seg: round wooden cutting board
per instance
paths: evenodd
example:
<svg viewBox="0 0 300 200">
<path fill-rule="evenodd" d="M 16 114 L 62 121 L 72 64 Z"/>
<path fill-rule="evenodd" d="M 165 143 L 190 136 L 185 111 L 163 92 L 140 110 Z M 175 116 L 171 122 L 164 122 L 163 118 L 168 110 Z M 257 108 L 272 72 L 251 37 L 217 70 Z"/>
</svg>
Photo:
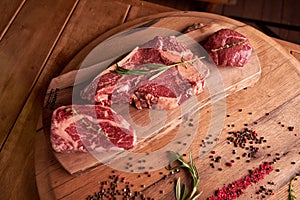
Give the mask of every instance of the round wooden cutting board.
<svg viewBox="0 0 300 200">
<path fill-rule="evenodd" d="M 144 31 L 148 33 L 153 32 L 153 28 L 170 30 L 181 33 L 194 24 L 200 24 L 200 28 L 184 34 L 198 42 L 203 41 L 209 35 L 222 28 L 227 28 L 235 30 L 248 38 L 253 48 L 253 52 L 250 60 L 243 68 L 219 67 L 215 69 L 210 69 L 212 72 L 208 78 L 208 90 L 198 97 L 196 102 L 187 103 L 188 112 L 171 111 L 167 116 L 172 116 L 165 127 L 155 127 L 160 136 L 153 135 L 154 130 L 140 142 L 136 151 L 150 152 L 158 149 L 169 142 L 168 135 L 172 135 L 181 124 L 185 133 L 195 131 L 194 139 L 186 148 L 179 148 L 179 152 L 183 153 L 189 148 L 198 153 L 204 150 L 200 147 L 201 141 L 205 140 L 206 134 L 210 129 L 203 121 L 211 126 L 220 126 L 216 131 L 213 144 L 210 149 L 206 149 L 206 154 L 212 148 L 216 147 L 225 152 L 232 149 L 224 147 L 225 139 L 219 136 L 225 126 L 226 106 L 238 107 L 238 98 L 233 102 L 229 102 L 220 109 L 213 108 L 212 102 L 217 102 L 227 96 L 234 95 L 244 101 L 252 98 L 250 94 L 241 94 L 242 89 L 253 86 L 252 90 L 262 91 L 267 90 L 268 84 L 264 85 L 263 81 L 268 82 L 272 74 L 265 72 L 278 68 L 278 58 L 281 65 L 292 66 L 296 64 L 281 47 L 269 37 L 248 25 L 222 16 L 212 14 L 196 12 L 170 12 L 151 16 L 135 20 L 113 29 L 98 37 L 77 54 L 65 68 L 60 76 L 53 79 L 50 84 L 45 99 L 43 114 L 43 122 L 45 135 L 37 142 L 47 147 L 48 152 L 37 150 L 37 159 L 43 159 L 54 156 L 53 165 L 42 167 L 46 170 L 49 188 L 44 188 L 45 195 L 53 196 L 58 199 L 84 199 L 98 190 L 100 180 L 106 180 L 113 170 L 88 153 L 75 153 L 61 154 L 52 152 L 49 139 L 51 116 L 54 109 L 62 105 L 70 105 L 74 97 L 74 88 L 81 88 L 90 82 L 95 75 L 100 72 L 96 63 L 102 62 L 112 63 L 114 57 L 109 55 L 110 51 L 106 51 L 101 45 L 121 32 L 133 35 L 122 42 L 118 41 L 119 46 L 108 45 L 107 48 L 118 48 L 119 52 L 127 51 L 128 44 L 132 45 L 132 41 L 138 41 L 142 39 L 131 40 L 139 32 Z M 124 175 L 137 191 L 143 190 L 148 195 L 152 194 L 157 199 L 174 199 L 172 192 L 174 187 L 170 183 L 175 177 L 168 177 L 169 183 L 164 180 L 167 179 L 160 174 L 167 173 L 165 169 L 153 170 L 153 177 L 148 176 L 142 188 L 140 181 L 136 178 L 140 172 L 133 169 L 131 173 L 117 169 L 120 174 Z M 241 177 L 244 173 L 245 164 L 234 167 L 236 171 L 234 176 L 228 176 L 209 168 L 209 161 L 204 155 L 196 158 L 199 168 L 199 173 L 205 177 L 206 183 L 201 186 L 201 190 L 205 191 L 203 195 L 203 199 L 211 195 L 217 187 L 212 187 L 218 182 L 220 187 L 224 183 L 234 181 L 236 177 Z M 137 124 L 142 124 L 145 116 L 145 111 L 137 111 L 134 115 Z M 191 121 L 198 119 L 201 112 L 201 125 L 197 124 L 197 129 L 188 125 Z M 221 116 L 223 123 L 216 122 L 213 115 Z M 45 180 L 41 181 L 37 178 L 38 187 L 43 188 Z M 253 119 L 259 119 L 263 112 L 258 112 L 256 116 L 252 115 Z M 167 192 L 159 192 L 159 187 L 165 187 Z M 257 164 L 264 158 L 262 157 L 253 162 Z M 108 161 L 116 155 L 108 155 Z M 185 143 L 183 139 L 175 144 Z M 102 53 L 101 59 L 96 56 Z M 258 103 L 253 106 L 262 107 Z M 132 34 L 131 30 L 137 30 Z M 147 36 L 143 42 L 147 42 Z M 154 116 L 160 114 L 154 112 Z M 153 160 L 148 162 L 155 164 Z M 250 198 L 250 193 L 248 196 L 244 199 Z M 202 109 L 206 111 L 203 115 Z M 216 85 L 223 85 L 217 88 Z M 157 194 L 153 194 L 155 190 Z"/>
</svg>

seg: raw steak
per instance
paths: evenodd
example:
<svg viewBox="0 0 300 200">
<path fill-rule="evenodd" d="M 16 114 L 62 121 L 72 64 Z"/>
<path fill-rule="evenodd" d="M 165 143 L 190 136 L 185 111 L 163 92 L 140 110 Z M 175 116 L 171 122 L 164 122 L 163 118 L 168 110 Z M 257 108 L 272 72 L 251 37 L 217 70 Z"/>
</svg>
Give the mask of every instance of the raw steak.
<svg viewBox="0 0 300 200">
<path fill-rule="evenodd" d="M 249 41 L 246 37 L 239 33 L 233 30 L 227 29 L 221 29 L 210 36 L 205 43 L 204 47 L 213 60 L 216 65 L 223 66 L 234 66 L 241 67 L 246 64 L 250 57 L 252 52 L 252 48 Z"/>
<path fill-rule="evenodd" d="M 175 36 L 170 36 L 162 37 L 158 36 L 137 48 L 136 48 L 118 63 L 118 66 L 130 70 L 151 70 L 145 75 L 121 75 L 113 72 L 117 67 L 116 63 L 96 77 L 81 93 L 81 97 L 88 100 L 93 103 L 110 106 L 113 103 L 129 103 L 134 105 L 139 109 L 145 108 L 172 109 L 180 105 L 193 95 L 196 95 L 203 91 L 205 84 L 205 78 L 208 74 L 208 70 L 204 64 L 198 59 L 193 54 L 190 50 L 178 41 Z M 171 64 L 190 60 L 194 60 L 183 64 L 177 64 L 165 71 L 155 78 L 151 79 L 157 72 L 152 72 L 153 68 L 147 64 L 173 65 Z"/>
<path fill-rule="evenodd" d="M 73 152 L 80 151 L 84 152 L 88 151 L 96 151 L 100 152 L 105 150 L 114 149 L 130 149 L 135 143 L 136 138 L 135 131 L 127 122 L 123 117 L 114 112 L 111 108 L 99 105 L 74 105 L 70 106 L 63 106 L 56 109 L 53 113 L 52 118 L 50 139 L 52 144 L 53 149 L 57 152 Z"/>
</svg>

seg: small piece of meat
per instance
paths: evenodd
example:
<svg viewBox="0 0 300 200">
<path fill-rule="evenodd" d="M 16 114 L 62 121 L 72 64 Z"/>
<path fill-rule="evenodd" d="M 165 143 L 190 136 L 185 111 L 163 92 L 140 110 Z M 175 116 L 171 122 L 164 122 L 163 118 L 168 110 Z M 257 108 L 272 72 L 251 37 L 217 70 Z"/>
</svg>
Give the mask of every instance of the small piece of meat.
<svg viewBox="0 0 300 200">
<path fill-rule="evenodd" d="M 122 75 L 111 72 L 116 69 L 116 64 L 110 67 L 95 78 L 81 93 L 81 97 L 88 100 L 92 103 L 109 106 L 115 103 L 129 103 L 140 109 L 146 108 L 167 109 L 172 109 L 177 107 L 193 95 L 196 95 L 203 91 L 205 84 L 205 78 L 208 73 L 206 66 L 199 60 L 184 64 L 180 64 L 170 68 L 152 80 L 151 78 L 156 72 L 152 72 L 146 75 Z M 172 65 L 172 64 L 196 58 L 191 51 L 177 40 L 175 36 L 168 36 L 164 37 L 158 36 L 135 49 L 119 62 L 117 66 L 130 70 L 154 70 L 146 64 Z"/>
<path fill-rule="evenodd" d="M 246 37 L 239 33 L 233 30 L 227 29 L 222 29 L 209 36 L 203 46 L 211 57 L 215 64 L 221 66 L 234 66 L 241 67 L 246 64 L 250 57 L 252 52 L 252 48 L 249 41 Z"/>
<path fill-rule="evenodd" d="M 135 143 L 136 137 L 135 131 L 128 122 L 109 107 L 98 105 L 72 105 L 68 106 L 63 106 L 58 108 L 54 111 L 52 116 L 50 140 L 51 140 L 52 148 L 57 152 L 80 152 L 95 151 L 100 152 L 108 150 L 121 149 L 129 149 L 133 147 Z"/>
</svg>

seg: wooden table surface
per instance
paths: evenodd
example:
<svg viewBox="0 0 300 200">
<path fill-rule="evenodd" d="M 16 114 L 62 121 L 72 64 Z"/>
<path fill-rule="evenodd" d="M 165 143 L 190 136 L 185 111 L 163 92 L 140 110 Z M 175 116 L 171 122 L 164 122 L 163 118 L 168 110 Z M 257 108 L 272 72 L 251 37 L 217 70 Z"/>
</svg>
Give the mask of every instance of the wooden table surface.
<svg viewBox="0 0 300 200">
<path fill-rule="evenodd" d="M 48 179 L 47 170 L 38 168 L 35 166 L 52 166 L 61 175 L 61 180 L 67 179 L 70 175 L 62 169 L 47 147 L 43 148 L 40 143 L 35 143 L 37 138 L 42 139 L 44 135 L 41 113 L 46 90 L 51 79 L 59 75 L 65 67 L 74 57 L 79 52 L 88 44 L 100 35 L 113 28 L 137 18 L 167 11 L 172 11 L 172 9 L 140 1 L 120 0 L 111 1 L 99 0 L 84 1 L 74 0 L 69 1 L 57 0 L 49 1 L 43 0 L 39 1 L 3 0 L 0 4 L 0 16 L 1 20 L 0 29 L 0 63 L 1 71 L 0 86 L 2 93 L 1 97 L 0 122 L 1 127 L 0 142 L 1 146 L 0 167 L 1 199 L 52 199 L 51 184 Z M 299 92 L 291 93 L 282 105 L 268 105 L 266 111 L 270 113 L 283 112 L 287 115 L 291 114 L 287 110 L 297 106 L 299 102 Z M 296 58 L 300 61 L 300 46 L 285 41 L 275 40 L 279 44 L 283 46 L 292 59 Z M 273 194 L 269 199 L 288 199 L 288 181 Z M 291 124 L 296 121 L 284 121 L 286 125 L 290 124 L 296 127 L 295 134 L 299 134 L 299 125 Z M 298 180 L 294 183 L 296 194 L 300 195 L 300 184 Z M 294 69 L 288 70 L 297 71 L 299 77 L 299 65 Z M 35 152 L 35 149 L 44 149 L 44 152 Z M 277 92 L 270 88 L 269 95 Z M 40 157 L 40 155 L 50 155 L 50 157 Z M 295 144 L 300 138 L 296 137 Z M 287 76 L 290 71 L 285 71 Z M 99 190 L 96 186 L 94 191 Z M 295 114 L 295 118 L 300 116 Z M 299 158 L 297 164 L 299 167 Z"/>
</svg>

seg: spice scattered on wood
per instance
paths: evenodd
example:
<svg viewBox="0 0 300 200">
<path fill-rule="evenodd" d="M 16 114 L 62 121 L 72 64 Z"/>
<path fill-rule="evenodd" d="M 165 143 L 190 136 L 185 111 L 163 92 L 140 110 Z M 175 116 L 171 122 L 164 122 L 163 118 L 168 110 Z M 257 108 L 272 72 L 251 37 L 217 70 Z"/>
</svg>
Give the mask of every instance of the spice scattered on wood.
<svg viewBox="0 0 300 200">
<path fill-rule="evenodd" d="M 142 191 L 133 191 L 133 189 L 134 185 L 130 183 L 130 182 L 126 180 L 126 177 L 121 177 L 120 175 L 116 175 L 114 170 L 113 172 L 112 170 L 112 175 L 108 176 L 108 180 L 100 182 L 100 187 L 99 191 L 95 192 L 94 194 L 90 195 L 85 199 L 90 200 L 95 200 L 124 199 L 152 199 L 154 198 L 147 197 L 140 192 Z M 144 186 L 143 189 L 146 185 L 142 185 Z"/>
<path fill-rule="evenodd" d="M 267 162 L 263 162 L 259 167 L 254 169 L 249 172 L 249 174 L 242 178 L 233 182 L 226 186 L 216 191 L 214 195 L 208 198 L 208 200 L 224 200 L 224 199 L 228 200 L 232 200 L 237 198 L 244 193 L 245 190 L 250 186 L 255 183 L 255 184 L 259 181 L 263 179 L 264 179 L 265 175 L 269 174 L 272 172 L 273 168 L 271 164 Z"/>
<path fill-rule="evenodd" d="M 254 193 L 260 196 L 260 199 L 263 199 L 271 195 L 274 195 L 273 189 L 269 189 L 264 186 L 260 186 L 259 189 L 260 190 L 258 190 Z"/>
<path fill-rule="evenodd" d="M 232 143 L 235 147 L 239 147 L 251 152 L 247 154 L 245 153 L 241 156 L 246 157 L 248 154 L 248 157 L 254 158 L 256 153 L 259 151 L 259 147 L 256 147 L 252 144 L 260 144 L 265 143 L 268 141 L 262 137 L 258 137 L 258 135 L 256 131 L 246 128 L 245 128 L 240 131 L 235 131 L 229 132 L 227 133 L 231 136 L 227 137 L 228 143 Z"/>
</svg>

